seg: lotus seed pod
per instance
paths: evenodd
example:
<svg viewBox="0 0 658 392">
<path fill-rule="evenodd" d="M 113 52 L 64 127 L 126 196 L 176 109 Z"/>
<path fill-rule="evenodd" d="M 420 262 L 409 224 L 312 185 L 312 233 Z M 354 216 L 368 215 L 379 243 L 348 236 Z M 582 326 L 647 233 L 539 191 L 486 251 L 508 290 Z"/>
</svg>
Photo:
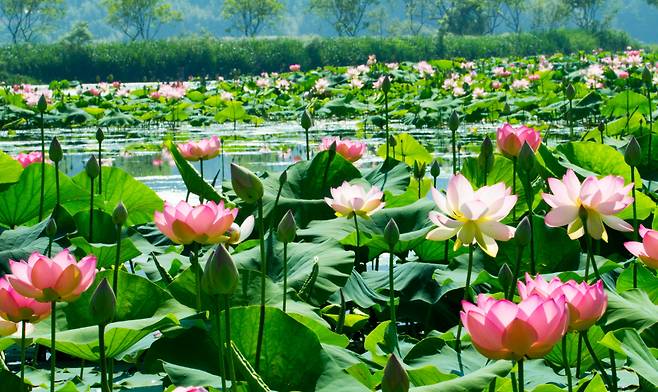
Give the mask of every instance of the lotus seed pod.
<svg viewBox="0 0 658 392">
<path fill-rule="evenodd" d="M 37 109 L 40 111 L 38 112 L 44 113 L 47 109 L 47 101 L 44 95 L 41 95 L 39 99 L 37 105 Z"/>
<path fill-rule="evenodd" d="M 231 162 L 231 180 L 233 188 L 238 197 L 248 203 L 254 203 L 263 197 L 264 191 L 262 182 L 254 173 L 247 169 Z"/>
<path fill-rule="evenodd" d="M 383 92 L 386 93 L 387 93 L 390 91 L 391 87 L 391 80 L 389 76 L 387 75 L 385 75 L 382 81 L 381 87 Z"/>
<path fill-rule="evenodd" d="M 95 135 L 96 139 L 99 143 L 103 141 L 105 137 L 104 133 L 100 127 L 97 130 Z"/>
</svg>

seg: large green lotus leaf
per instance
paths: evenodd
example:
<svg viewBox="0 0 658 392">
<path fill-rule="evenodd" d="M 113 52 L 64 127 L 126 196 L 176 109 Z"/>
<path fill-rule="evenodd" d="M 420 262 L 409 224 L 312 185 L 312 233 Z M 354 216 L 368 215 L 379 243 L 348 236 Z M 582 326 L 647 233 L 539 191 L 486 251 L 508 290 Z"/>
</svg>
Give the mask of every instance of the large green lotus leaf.
<svg viewBox="0 0 658 392">
<path fill-rule="evenodd" d="M 605 334 L 601 328 L 596 325 L 588 329 L 587 334 L 589 339 L 592 344 L 598 358 L 606 358 L 610 355 L 605 347 L 594 343 L 602 339 Z M 566 347 L 567 359 L 570 367 L 575 368 L 577 364 L 579 335 L 575 333 L 568 333 L 566 336 Z M 559 367 L 563 366 L 562 351 L 562 341 L 559 341 L 545 358 L 556 366 Z M 593 360 L 585 345 L 581 341 L 581 365 L 583 369 L 592 369 L 594 365 Z M 572 369 L 572 374 L 576 372 Z M 548 380 L 542 380 L 543 383 Z"/>
<path fill-rule="evenodd" d="M 433 279 L 437 266 L 433 264 L 413 262 L 407 262 L 405 263 L 396 265 L 393 271 L 394 281 L 394 287 L 402 303 L 409 301 L 422 301 L 429 304 L 435 304 L 442 295 L 441 288 L 437 281 Z M 381 267 L 379 271 L 367 271 L 362 274 L 364 281 L 368 287 L 375 291 L 384 295 L 388 295 L 389 291 L 389 277 L 388 264 L 384 267 Z"/>
<path fill-rule="evenodd" d="M 32 227 L 19 227 L 13 230 L 7 230 L 0 233 L 0 271 L 4 271 L 9 272 L 8 265 L 9 259 L 18 260 L 27 260 L 30 254 L 34 252 L 45 253 L 48 246 L 49 241 L 47 237 L 39 237 L 46 227 L 48 220 L 42 222 Z M 52 251 L 54 255 L 61 250 L 58 244 L 54 242 Z"/>
<path fill-rule="evenodd" d="M 644 265 L 640 264 L 637 269 L 637 287 L 645 291 L 653 303 L 658 303 L 658 278 L 647 268 Z M 619 276 L 616 283 L 616 289 L 618 293 L 633 289 L 633 268 L 626 268 Z"/>
<path fill-rule="evenodd" d="M 316 320 L 297 313 L 287 313 L 293 318 L 315 332 L 319 340 L 322 344 L 326 344 L 338 346 L 344 348 L 348 346 L 349 340 L 346 335 L 338 334 L 330 330 L 327 323 L 322 323 Z"/>
<path fill-rule="evenodd" d="M 28 166 L 21 174 L 19 181 L 0 193 L 0 225 L 13 227 L 27 223 L 38 217 L 39 209 L 41 182 L 41 165 L 34 164 Z M 81 189 L 67 176 L 60 172 L 59 175 L 61 204 L 72 214 L 89 206 L 89 194 Z M 56 203 L 55 168 L 47 163 L 45 169 L 44 204 L 44 216 L 48 216 Z"/>
<path fill-rule="evenodd" d="M 439 298 L 451 291 L 464 288 L 468 272 L 468 254 L 462 254 L 452 259 L 449 265 L 436 265 L 436 269 L 433 278 L 439 283 L 440 287 Z M 492 286 L 490 290 L 495 293 L 498 290 L 502 291 L 502 287 L 497 277 L 493 276 L 484 269 L 489 266 L 491 259 L 479 250 L 474 252 L 472 274 L 471 287 L 481 284 L 488 284 Z"/>
<path fill-rule="evenodd" d="M 641 332 L 649 328 L 658 323 L 658 305 L 652 302 L 646 292 L 639 288 L 625 291 L 619 294 L 615 292 L 607 291 L 608 298 L 607 319 L 607 326 L 610 328 L 619 328 L 623 327 L 634 328 Z"/>
<path fill-rule="evenodd" d="M 188 368 L 193 368 L 201 372 L 206 372 L 216 378 L 219 373 L 219 364 L 217 346 L 217 334 L 211 332 L 200 323 L 191 327 L 173 329 L 164 333 L 162 337 L 153 343 L 145 355 L 142 367 L 145 372 L 152 373 L 157 373 L 167 369 L 166 364 Z M 215 386 L 215 384 L 197 383 L 184 385 L 210 385 Z M 215 316 L 211 316 L 210 322 L 215 325 Z M 185 350 L 180 349 L 185 346 Z"/>
<path fill-rule="evenodd" d="M 268 386 L 275 390 L 288 390 L 311 391 L 315 390 L 316 383 L 323 369 L 321 354 L 322 348 L 317 336 L 313 331 L 278 309 L 267 307 L 265 313 L 265 325 L 262 350 L 261 365 L 259 373 Z M 258 332 L 259 314 L 259 306 L 233 308 L 231 312 L 232 339 L 246 359 L 254 366 Z"/>
<path fill-rule="evenodd" d="M 462 377 L 456 378 L 436 384 L 411 388 L 409 392 L 479 392 L 486 388 L 495 379 L 499 377 L 505 377 L 511 370 L 513 366 L 510 361 L 497 361 L 489 365 L 479 369 Z"/>
<path fill-rule="evenodd" d="M 146 319 L 154 316 L 171 297 L 167 292 L 144 277 L 120 271 L 119 278 L 116 312 L 114 320 L 121 321 L 136 319 Z M 79 328 L 94 325 L 89 311 L 91 298 L 95 289 L 103 278 L 107 278 L 111 285 L 113 280 L 113 271 L 108 270 L 97 273 L 94 283 L 74 302 L 67 304 L 63 311 L 66 316 L 68 329 Z"/>
<path fill-rule="evenodd" d="M 238 101 L 230 101 L 225 103 L 226 107 L 220 111 L 216 113 L 215 118 L 217 122 L 221 123 L 229 121 L 240 121 L 246 119 L 248 116 L 248 114 L 242 105 L 242 103 Z"/>
<path fill-rule="evenodd" d="M 640 222 L 641 221 L 649 217 L 654 211 L 656 204 L 650 197 L 636 189 L 635 197 L 637 218 Z M 631 204 L 616 216 L 620 218 L 629 221 L 633 219 L 633 205 Z"/>
<path fill-rule="evenodd" d="M 318 380 L 315 392 L 333 392 L 337 391 L 346 392 L 368 392 L 373 390 L 371 383 L 364 384 L 362 380 L 353 373 L 346 370 L 364 364 L 352 356 L 351 352 L 334 347 L 325 345 L 321 355 L 324 363 L 324 369 Z"/>
<path fill-rule="evenodd" d="M 616 117 L 627 116 L 627 113 L 631 113 L 635 111 L 642 114 L 648 115 L 650 112 L 649 103 L 646 96 L 630 90 L 626 90 L 617 94 L 606 102 L 601 109 L 601 114 L 606 117 Z M 652 109 L 655 109 L 655 102 L 652 102 Z"/>
<path fill-rule="evenodd" d="M 369 308 L 378 303 L 384 303 L 389 300 L 388 296 L 377 293 L 367 286 L 360 274 L 354 270 L 351 274 L 345 286 L 342 291 L 346 302 L 352 301 L 361 308 Z M 330 298 L 330 302 L 335 303 L 340 303 L 339 292 Z"/>
<path fill-rule="evenodd" d="M 405 163 L 389 158 L 389 160 L 382 162 L 371 170 L 364 173 L 363 178 L 368 181 L 371 185 L 379 187 L 381 190 L 389 192 L 394 195 L 397 195 L 405 192 L 409 185 L 411 177 L 411 169 Z"/>
<path fill-rule="evenodd" d="M 627 357 L 628 367 L 655 386 L 658 385 L 658 361 L 655 354 L 645 343 L 637 331 L 629 328 L 625 328 L 620 330 L 608 333 L 599 343 Z"/>
<path fill-rule="evenodd" d="M 211 200 L 217 203 L 221 200 L 225 200 L 212 186 L 202 179 L 200 174 L 196 170 L 180 153 L 176 145 L 169 140 L 166 145 L 171 153 L 187 189 L 192 193 L 197 195 L 206 200 Z"/>
<path fill-rule="evenodd" d="M 199 369 L 181 366 L 163 361 L 162 366 L 173 385 L 178 386 L 185 387 L 193 385 L 196 386 L 221 386 L 221 378 L 217 376 Z"/>
<path fill-rule="evenodd" d="M 114 167 L 102 167 L 103 187 L 103 191 L 102 195 L 95 195 L 95 199 L 98 199 L 98 205 L 101 210 L 111 214 L 120 201 L 122 202 L 128 211 L 128 216 L 127 225 L 132 226 L 147 223 L 153 220 L 154 212 L 163 209 L 163 202 L 153 190 L 144 184 L 137 180 L 121 169 Z M 84 171 L 74 177 L 73 180 L 79 187 L 86 190 L 90 189 L 90 179 Z"/>
<path fill-rule="evenodd" d="M 407 133 L 402 133 L 394 136 L 396 143 L 395 147 L 389 146 L 389 157 L 405 163 L 410 166 L 414 165 L 414 161 L 418 161 L 418 163 L 425 163 L 429 165 L 432 161 L 432 156 L 428 150 L 411 135 Z M 386 145 L 384 142 L 377 150 L 377 155 L 383 158 L 386 158 Z"/>
<path fill-rule="evenodd" d="M 23 170 L 22 165 L 16 160 L 12 157 L 5 153 L 0 150 L 0 185 L 5 184 L 9 184 L 14 183 L 18 181 Z"/>
</svg>

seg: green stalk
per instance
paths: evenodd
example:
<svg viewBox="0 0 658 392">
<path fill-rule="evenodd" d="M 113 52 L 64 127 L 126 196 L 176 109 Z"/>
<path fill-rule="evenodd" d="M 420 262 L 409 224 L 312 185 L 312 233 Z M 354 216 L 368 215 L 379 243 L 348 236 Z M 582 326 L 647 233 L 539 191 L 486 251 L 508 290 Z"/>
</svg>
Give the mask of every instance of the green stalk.
<svg viewBox="0 0 658 392">
<path fill-rule="evenodd" d="M 283 312 L 286 312 L 287 288 L 287 282 L 288 268 L 287 264 L 288 260 L 287 251 L 287 242 L 284 242 L 283 245 L 284 270 L 283 291 Z"/>
<path fill-rule="evenodd" d="M 390 319 L 396 335 L 397 335 L 396 313 L 395 300 L 394 277 L 394 260 L 393 247 L 390 247 L 389 252 L 389 293 Z M 397 338 L 395 340 L 397 343 Z"/>
<path fill-rule="evenodd" d="M 59 171 L 59 162 L 55 162 L 55 175 L 56 195 L 56 203 L 55 210 L 57 211 L 59 210 L 60 202 L 60 192 Z"/>
<path fill-rule="evenodd" d="M 573 107 L 571 98 L 570 100 L 569 98 L 569 106 L 568 119 L 570 131 L 570 139 L 573 139 L 574 135 L 573 123 L 572 114 Z"/>
<path fill-rule="evenodd" d="M 118 301 L 118 275 L 120 264 L 121 240 L 121 225 L 117 224 L 116 227 L 117 242 L 116 243 L 116 250 L 114 266 L 112 287 L 115 294 L 115 297 Z"/>
<path fill-rule="evenodd" d="M 260 359 L 262 347 L 265 324 L 265 290 L 267 270 L 267 262 L 265 253 L 264 230 L 263 201 L 261 197 L 257 203 L 259 219 L 260 254 L 261 262 L 261 281 L 260 310 L 258 331 L 255 362 L 255 368 L 257 372 L 260 368 Z"/>
<path fill-rule="evenodd" d="M 566 347 L 567 343 L 567 335 L 565 334 L 562 338 L 562 354 L 563 364 L 565 372 L 567 378 L 568 388 L 568 392 L 572 392 L 573 390 L 572 380 L 572 376 L 570 367 L 567 355 Z"/>
<path fill-rule="evenodd" d="M 91 183 L 90 196 L 90 207 L 89 214 L 90 212 L 89 223 L 89 242 L 93 244 L 93 224 L 94 196 L 94 179 L 90 178 Z"/>
<path fill-rule="evenodd" d="M 512 372 L 510 372 L 510 376 L 512 387 L 512 391 L 514 392 L 518 392 L 518 384 L 516 378 L 516 373 Z"/>
<path fill-rule="evenodd" d="M 26 322 L 24 319 L 21 323 L 21 351 L 20 356 L 21 364 L 21 368 L 20 372 L 21 374 L 22 390 L 26 392 L 28 390 L 25 384 L 25 374 L 26 340 Z"/>
<path fill-rule="evenodd" d="M 609 350 L 610 360 L 611 364 L 612 382 L 611 386 L 613 387 L 612 392 L 617 392 L 618 390 L 618 382 L 616 366 L 615 353 L 612 349 Z"/>
<path fill-rule="evenodd" d="M 105 343 L 104 338 L 105 326 L 100 324 L 98 328 L 99 332 L 99 350 L 101 373 L 101 388 L 102 392 L 110 392 L 110 389 L 108 385 L 107 368 L 107 363 L 105 349 Z"/>
<path fill-rule="evenodd" d="M 583 342 L 582 335 L 578 333 L 577 357 L 576 364 L 576 377 L 579 378 L 581 373 L 581 369 L 582 349 L 582 344 Z"/>
<path fill-rule="evenodd" d="M 464 289 L 464 295 L 463 299 L 468 300 L 470 296 L 469 294 L 470 288 L 470 284 L 472 271 L 473 259 L 473 246 L 472 243 L 469 247 L 469 257 L 466 283 Z M 456 344 L 455 346 L 458 356 L 458 360 L 460 371 L 463 375 L 464 371 L 461 356 L 461 335 L 463 326 L 460 321 L 458 325 L 456 340 Z"/>
<path fill-rule="evenodd" d="M 452 131 L 451 139 L 452 145 L 452 167 L 453 175 L 456 175 L 457 171 L 456 142 L 456 131 Z"/>
<path fill-rule="evenodd" d="M 307 161 L 310 160 L 310 156 L 309 137 L 309 130 L 307 129 L 305 129 L 305 133 L 306 149 L 306 159 Z"/>
<path fill-rule="evenodd" d="M 192 242 L 191 244 L 190 261 L 195 274 L 196 302 L 196 309 L 199 313 L 202 311 L 201 288 L 201 268 L 199 264 L 199 244 Z"/>
<path fill-rule="evenodd" d="M 354 214 L 353 216 L 356 232 L 356 241 L 355 262 L 355 267 L 358 267 L 359 265 L 360 235 L 359 227 L 358 225 L 357 214 Z M 365 268 L 365 264 L 364 262 L 364 266 Z"/>
<path fill-rule="evenodd" d="M 42 162 L 41 163 L 41 184 L 40 193 L 39 216 L 39 222 L 43 219 L 44 208 L 45 186 L 45 147 L 44 124 L 43 113 L 41 111 L 40 116 L 41 153 Z"/>
<path fill-rule="evenodd" d="M 341 334 L 343 330 L 345 319 L 346 304 L 342 288 L 339 291 L 341 304 L 340 302 L 340 308 L 337 322 L 336 327 L 336 333 Z"/>
<path fill-rule="evenodd" d="M 220 319 L 221 307 L 219 297 L 218 295 L 216 298 L 216 315 L 217 340 L 218 352 L 219 364 L 220 368 L 219 373 L 221 380 L 222 391 L 226 391 L 226 375 L 227 373 L 225 368 L 223 340 L 221 330 L 221 317 Z"/>
<path fill-rule="evenodd" d="M 591 262 L 596 278 L 600 280 L 601 276 L 595 261 L 593 252 L 592 239 L 588 233 L 586 227 L 586 223 L 584 223 L 586 240 L 587 246 L 587 253 L 588 251 L 587 259 L 585 275 L 585 280 L 589 282 L 589 266 Z"/>
<path fill-rule="evenodd" d="M 524 380 L 524 361 L 525 360 L 521 359 L 517 361 L 518 369 L 518 379 L 519 389 L 518 387 L 519 392 L 524 392 L 525 390 L 524 385 L 525 387 Z"/>
<path fill-rule="evenodd" d="M 516 157 L 512 157 L 513 169 L 513 173 L 512 194 L 516 196 L 516 181 L 517 165 L 517 161 Z M 512 209 L 512 219 L 514 223 L 516 220 L 516 204 Z"/>
<path fill-rule="evenodd" d="M 52 301 L 51 304 L 51 356 L 50 360 L 51 364 L 50 381 L 50 391 L 55 392 L 55 383 L 56 361 L 56 301 Z"/>
<path fill-rule="evenodd" d="M 386 148 L 386 162 L 389 158 L 389 151 L 390 147 L 389 134 L 389 118 L 388 97 L 388 92 L 384 90 L 385 117 L 385 126 Z"/>
<path fill-rule="evenodd" d="M 98 146 L 98 160 L 99 168 L 101 168 L 99 171 L 99 175 L 98 190 L 99 194 L 102 194 L 102 146 L 101 148 L 102 143 L 103 142 L 99 141 Z"/>
<path fill-rule="evenodd" d="M 637 241 L 639 236 L 638 230 L 637 209 L 636 197 L 635 180 L 635 168 L 631 165 L 631 183 L 633 184 L 632 191 L 632 195 L 633 199 L 632 206 L 633 216 L 634 240 Z M 633 260 L 633 288 L 637 288 L 637 284 L 638 266 L 637 260 Z"/>
<path fill-rule="evenodd" d="M 231 382 L 231 390 L 235 392 L 236 386 L 236 374 L 233 359 L 232 353 L 230 352 L 231 342 L 231 334 L 230 311 L 230 300 L 229 295 L 224 295 L 225 313 L 225 329 L 227 356 L 227 366 L 229 375 L 229 379 Z"/>
<path fill-rule="evenodd" d="M 581 336 L 583 336 L 583 340 L 594 362 L 597 369 L 600 373 L 605 383 L 609 388 L 611 390 L 613 390 L 610 380 L 602 364 L 598 358 L 591 344 L 587 335 L 587 331 L 581 331 Z"/>
</svg>

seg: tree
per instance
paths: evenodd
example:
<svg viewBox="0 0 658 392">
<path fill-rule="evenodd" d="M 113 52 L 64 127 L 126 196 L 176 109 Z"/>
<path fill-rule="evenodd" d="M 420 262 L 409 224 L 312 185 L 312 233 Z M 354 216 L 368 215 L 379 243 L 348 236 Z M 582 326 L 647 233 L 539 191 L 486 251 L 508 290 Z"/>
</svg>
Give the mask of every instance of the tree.
<svg viewBox="0 0 658 392">
<path fill-rule="evenodd" d="M 108 14 L 107 20 L 110 25 L 124 33 L 132 42 L 139 39 L 146 40 L 151 39 L 155 37 L 163 24 L 182 20 L 181 13 L 172 9 L 170 4 L 162 0 L 103 0 L 102 3 L 107 8 Z"/>
<path fill-rule="evenodd" d="M 87 22 L 78 21 L 66 35 L 62 37 L 61 42 L 74 47 L 79 47 L 92 41 L 93 36 L 90 30 Z"/>
<path fill-rule="evenodd" d="M 21 42 L 30 42 L 34 40 L 39 33 L 42 33 L 53 27 L 55 22 L 64 15 L 63 0 L 0 0 L 0 19 L 7 29 L 10 35 L 13 44 Z"/>
<path fill-rule="evenodd" d="M 492 2 L 479 0 L 439 0 L 438 7 L 441 17 L 439 21 L 444 31 L 459 35 L 481 35 L 492 31 L 496 28 L 492 24 L 490 11 Z"/>
<path fill-rule="evenodd" d="M 434 0 L 404 0 L 406 23 L 406 27 L 409 33 L 413 35 L 417 35 L 422 32 L 425 26 L 426 26 L 436 19 L 436 5 Z"/>
<path fill-rule="evenodd" d="M 506 12 L 503 12 L 501 15 L 506 24 L 510 29 L 516 33 L 521 33 L 521 25 L 523 14 L 527 7 L 527 1 L 523 0 L 503 0 L 503 5 Z"/>
<path fill-rule="evenodd" d="M 223 17 L 232 21 L 231 29 L 239 31 L 246 36 L 252 37 L 258 34 L 266 25 L 272 25 L 277 18 L 280 17 L 284 9 L 283 4 L 278 0 L 225 0 L 222 12 Z"/>
<path fill-rule="evenodd" d="M 367 28 L 369 24 L 365 19 L 366 12 L 370 7 L 379 3 L 379 0 L 310 0 L 310 9 L 317 14 L 330 20 L 336 32 L 341 36 L 356 36 L 361 29 Z"/>
<path fill-rule="evenodd" d="M 530 17 L 531 23 L 531 29 L 534 31 L 553 30 L 561 26 L 568 17 L 570 13 L 570 10 L 563 0 L 533 0 L 528 3 L 527 7 L 527 11 Z"/>
<path fill-rule="evenodd" d="M 562 0 L 570 10 L 576 24 L 579 28 L 591 31 L 595 31 L 602 26 L 608 25 L 608 24 L 617 12 L 617 8 L 611 9 L 606 9 L 606 0 Z"/>
</svg>

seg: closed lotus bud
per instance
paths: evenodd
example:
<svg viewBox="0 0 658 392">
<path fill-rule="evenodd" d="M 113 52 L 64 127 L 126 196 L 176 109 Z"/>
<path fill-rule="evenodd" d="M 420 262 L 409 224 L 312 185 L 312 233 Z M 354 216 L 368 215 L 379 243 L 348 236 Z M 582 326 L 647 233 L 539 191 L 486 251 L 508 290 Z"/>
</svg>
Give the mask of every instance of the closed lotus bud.
<svg viewBox="0 0 658 392">
<path fill-rule="evenodd" d="M 277 236 L 280 241 L 284 243 L 289 243 L 294 241 L 296 234 L 296 223 L 292 211 L 288 210 L 280 222 L 277 229 Z"/>
<path fill-rule="evenodd" d="M 421 179 L 425 176 L 426 170 L 426 163 L 418 163 L 418 161 L 414 161 L 413 170 L 413 174 L 415 178 L 420 180 Z"/>
<path fill-rule="evenodd" d="M 254 173 L 247 169 L 231 162 L 231 180 L 233 188 L 238 197 L 248 203 L 254 203 L 263 197 L 264 191 L 262 182 Z"/>
<path fill-rule="evenodd" d="M 392 354 L 389 358 L 386 365 L 381 385 L 382 389 L 382 392 L 409 392 L 409 379 L 405 370 L 395 354 Z"/>
<path fill-rule="evenodd" d="M 439 176 L 440 174 L 441 169 L 439 164 L 438 161 L 434 160 L 430 168 L 430 172 L 431 176 L 435 178 Z"/>
<path fill-rule="evenodd" d="M 279 185 L 282 186 L 287 182 L 287 170 L 284 170 L 279 177 Z"/>
<path fill-rule="evenodd" d="M 119 202 L 114 210 L 112 214 L 112 220 L 115 225 L 122 226 L 127 221 L 128 213 L 126 208 L 122 202 Z"/>
<path fill-rule="evenodd" d="M 105 137 L 104 133 L 100 127 L 99 127 L 96 132 L 96 139 L 99 143 L 103 141 Z"/>
<path fill-rule="evenodd" d="M 576 92 L 574 87 L 573 84 L 569 83 L 565 89 L 565 95 L 568 100 L 573 100 L 575 97 Z"/>
<path fill-rule="evenodd" d="M 88 176 L 93 179 L 97 177 L 99 177 L 98 176 L 100 172 L 100 167 L 96 158 L 93 154 L 88 160 L 85 166 L 85 170 Z"/>
<path fill-rule="evenodd" d="M 531 240 L 531 223 L 528 217 L 529 216 L 525 216 L 519 223 L 516 228 L 514 237 L 516 242 L 518 246 L 523 247 L 527 246 Z"/>
<path fill-rule="evenodd" d="M 512 283 L 514 279 L 513 274 L 510 268 L 507 263 L 504 263 L 499 270 L 498 275 L 498 279 L 505 291 L 509 288 Z"/>
<path fill-rule="evenodd" d="M 629 166 L 636 167 L 641 163 L 642 154 L 641 153 L 641 148 L 636 138 L 632 136 L 629 141 L 628 145 L 626 147 L 624 155 L 624 160 Z"/>
<path fill-rule="evenodd" d="M 647 87 L 651 87 L 653 85 L 652 74 L 648 67 L 645 66 L 642 73 L 642 80 Z"/>
<path fill-rule="evenodd" d="M 302 114 L 300 123 L 301 123 L 302 128 L 306 130 L 310 129 L 313 124 L 312 118 L 308 110 L 304 110 Z"/>
<path fill-rule="evenodd" d="M 389 144 L 391 147 L 395 147 L 397 145 L 397 141 L 394 136 L 390 135 L 392 136 L 389 136 Z"/>
<path fill-rule="evenodd" d="M 385 242 L 389 245 L 389 249 L 393 249 L 399 240 L 400 234 L 399 229 L 394 219 L 391 218 L 387 224 L 384 230 L 384 235 L 383 235 Z"/>
<path fill-rule="evenodd" d="M 382 90 L 384 93 L 388 93 L 390 91 L 391 87 L 391 81 L 389 76 L 387 75 L 383 78 L 381 86 Z"/>
<path fill-rule="evenodd" d="M 40 111 L 38 112 L 44 113 L 47 109 L 47 101 L 44 95 L 41 95 L 39 99 L 37 105 L 37 109 Z"/>
<path fill-rule="evenodd" d="M 50 238 L 54 238 L 57 232 L 57 225 L 54 219 L 50 218 L 46 226 L 46 235 Z"/>
<path fill-rule="evenodd" d="M 511 113 L 511 108 L 508 102 L 506 102 L 503 108 L 503 113 L 508 115 L 509 114 Z"/>
<path fill-rule="evenodd" d="M 49 156 L 50 160 L 56 163 L 60 162 L 63 158 L 63 153 L 61 145 L 58 140 L 57 137 L 53 137 L 49 149 Z"/>
<path fill-rule="evenodd" d="M 98 325 L 103 326 L 109 324 L 115 316 L 116 306 L 116 297 L 107 279 L 104 277 L 92 295 L 90 302 L 90 314 L 93 321 Z"/>
<path fill-rule="evenodd" d="M 518 162 L 520 171 L 527 175 L 531 173 L 535 166 L 535 153 L 527 142 L 525 142 L 521 149 L 519 153 Z"/>
<path fill-rule="evenodd" d="M 236 266 L 231 256 L 226 248 L 222 244 L 218 244 L 212 256 L 206 264 L 203 274 L 201 282 L 202 289 L 209 295 L 229 295 L 233 293 L 237 287 L 239 274 Z"/>
<path fill-rule="evenodd" d="M 456 110 L 454 111 L 453 111 L 448 121 L 448 125 L 450 130 L 454 133 L 459 127 L 460 123 L 460 119 L 458 114 Z"/>
<path fill-rule="evenodd" d="M 599 132 L 603 133 L 605 130 L 606 126 L 605 121 L 604 123 L 603 121 L 598 124 L 598 128 Z"/>
<path fill-rule="evenodd" d="M 493 166 L 494 156 L 494 151 L 493 144 L 490 138 L 486 136 L 483 141 L 481 145 L 481 149 L 478 158 L 478 164 L 482 170 L 486 169 L 489 170 Z"/>
</svg>

